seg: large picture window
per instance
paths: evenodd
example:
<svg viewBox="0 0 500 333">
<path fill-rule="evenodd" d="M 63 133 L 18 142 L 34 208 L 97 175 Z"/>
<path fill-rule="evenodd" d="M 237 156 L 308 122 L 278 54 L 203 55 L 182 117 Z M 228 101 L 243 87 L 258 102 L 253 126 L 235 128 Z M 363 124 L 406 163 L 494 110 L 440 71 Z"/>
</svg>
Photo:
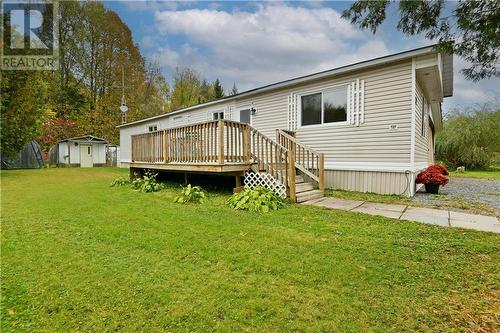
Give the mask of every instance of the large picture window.
<svg viewBox="0 0 500 333">
<path fill-rule="evenodd" d="M 347 86 L 339 86 L 322 92 L 301 96 L 301 126 L 324 124 L 325 123 L 347 122 Z"/>
</svg>

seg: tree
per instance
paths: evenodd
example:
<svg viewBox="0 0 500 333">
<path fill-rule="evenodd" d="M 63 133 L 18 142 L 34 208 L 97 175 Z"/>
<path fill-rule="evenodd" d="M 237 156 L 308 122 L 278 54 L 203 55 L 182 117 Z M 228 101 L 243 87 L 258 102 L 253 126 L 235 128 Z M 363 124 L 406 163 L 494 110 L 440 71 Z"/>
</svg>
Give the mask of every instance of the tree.
<svg viewBox="0 0 500 333">
<path fill-rule="evenodd" d="M 491 161 L 495 154 L 500 154 L 500 109 L 493 111 L 481 110 L 483 111 L 461 112 L 450 117 L 445 121 L 443 131 L 439 133 L 436 139 L 436 152 L 437 158 L 454 167 L 463 166 L 470 168 L 481 168 L 490 166 Z"/>
<path fill-rule="evenodd" d="M 237 88 L 236 83 L 233 83 L 233 86 L 231 91 L 231 95 L 236 95 L 238 93 L 238 89 Z"/>
<path fill-rule="evenodd" d="M 200 94 L 198 103 L 202 103 L 210 101 L 214 99 L 214 90 L 212 85 L 208 83 L 206 79 L 203 79 L 203 80 L 200 87 Z"/>
<path fill-rule="evenodd" d="M 27 143 L 35 139 L 39 133 L 43 121 L 51 116 L 51 111 L 48 107 L 47 98 L 47 84 L 43 79 L 43 73 L 40 71 L 4 71 L 1 75 L 1 101 L 0 105 L 1 121 L 0 142 L 1 140 L 1 152 L 7 156 L 15 156 L 22 147 Z"/>
<path fill-rule="evenodd" d="M 213 85 L 214 97 L 216 99 L 224 97 L 224 92 L 223 88 L 220 83 L 220 82 L 218 78 L 214 81 Z"/>
<path fill-rule="evenodd" d="M 472 65 L 462 71 L 466 78 L 476 81 L 481 79 L 500 75 L 497 65 L 500 61 L 500 1 L 459 1 L 454 9 L 447 16 L 444 0 L 415 0 L 398 2 L 400 15 L 397 28 L 405 34 L 410 35 L 424 34 L 426 38 L 438 41 L 437 49 L 442 52 L 458 55 Z M 363 29 L 370 29 L 374 34 L 386 17 L 386 11 L 392 1 L 388 0 L 373 1 L 361 0 L 351 5 L 349 9 L 345 10 L 342 16 Z"/>
<path fill-rule="evenodd" d="M 175 71 L 173 79 L 174 83 L 174 86 L 171 99 L 171 104 L 172 110 L 190 106 L 198 103 L 200 94 L 200 76 L 198 72 L 188 67 L 177 67 Z"/>
</svg>

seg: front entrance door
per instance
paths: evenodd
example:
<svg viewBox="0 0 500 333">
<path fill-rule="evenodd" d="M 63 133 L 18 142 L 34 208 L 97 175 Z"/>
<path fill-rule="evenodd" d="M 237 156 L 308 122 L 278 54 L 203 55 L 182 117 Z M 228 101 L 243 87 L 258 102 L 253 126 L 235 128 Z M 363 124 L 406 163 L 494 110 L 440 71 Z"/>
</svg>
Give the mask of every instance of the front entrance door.
<svg viewBox="0 0 500 333">
<path fill-rule="evenodd" d="M 80 166 L 83 167 L 93 167 L 92 145 L 85 145 L 81 144 L 80 147 Z"/>
</svg>

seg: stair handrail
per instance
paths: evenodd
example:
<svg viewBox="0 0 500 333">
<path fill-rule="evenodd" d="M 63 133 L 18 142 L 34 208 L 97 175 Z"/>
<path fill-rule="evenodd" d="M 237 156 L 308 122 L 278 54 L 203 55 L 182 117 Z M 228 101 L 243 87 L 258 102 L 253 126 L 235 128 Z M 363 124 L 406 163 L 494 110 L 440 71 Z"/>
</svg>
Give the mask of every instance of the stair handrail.
<svg viewBox="0 0 500 333">
<path fill-rule="evenodd" d="M 278 143 L 288 149 L 294 160 L 296 168 L 317 183 L 320 190 L 324 190 L 324 153 L 321 153 L 307 146 L 281 129 L 276 129 L 276 139 Z"/>
<path fill-rule="evenodd" d="M 250 138 L 249 142 L 250 146 L 249 151 L 254 162 L 256 163 L 259 170 L 263 170 L 281 182 L 285 187 L 291 200 L 295 202 L 295 186 L 290 186 L 295 184 L 295 174 L 290 174 L 290 163 L 294 163 L 290 159 L 289 150 L 250 125 L 246 124 L 249 131 Z"/>
</svg>

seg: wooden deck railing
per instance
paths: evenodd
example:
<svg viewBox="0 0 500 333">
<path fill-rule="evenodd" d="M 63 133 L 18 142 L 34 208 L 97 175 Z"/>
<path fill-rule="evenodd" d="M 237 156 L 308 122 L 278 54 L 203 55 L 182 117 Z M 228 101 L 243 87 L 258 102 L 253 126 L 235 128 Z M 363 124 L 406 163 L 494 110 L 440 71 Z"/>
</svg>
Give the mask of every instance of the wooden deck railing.
<svg viewBox="0 0 500 333">
<path fill-rule="evenodd" d="M 218 165 L 244 163 L 256 165 L 259 170 L 265 171 L 285 185 L 292 200 L 295 200 L 295 186 L 289 186 L 295 183 L 295 167 L 320 184 L 320 188 L 323 188 L 323 155 L 317 153 L 301 144 L 291 136 L 283 132 L 279 132 L 278 142 L 274 141 L 247 124 L 226 120 L 217 120 L 142 134 L 132 135 L 132 162 L 159 164 L 171 163 L 192 164 L 214 164 Z"/>
<path fill-rule="evenodd" d="M 279 144 L 287 149 L 295 161 L 295 167 L 300 171 L 313 180 L 317 182 L 320 190 L 324 190 L 324 154 L 318 152 L 303 144 L 283 130 L 277 128 L 276 133 L 276 139 Z"/>
<path fill-rule="evenodd" d="M 132 135 L 132 162 L 158 163 L 184 163 L 201 164 L 250 163 L 250 129 L 245 124 L 226 120 L 219 120 L 157 131 L 149 133 Z"/>
</svg>

